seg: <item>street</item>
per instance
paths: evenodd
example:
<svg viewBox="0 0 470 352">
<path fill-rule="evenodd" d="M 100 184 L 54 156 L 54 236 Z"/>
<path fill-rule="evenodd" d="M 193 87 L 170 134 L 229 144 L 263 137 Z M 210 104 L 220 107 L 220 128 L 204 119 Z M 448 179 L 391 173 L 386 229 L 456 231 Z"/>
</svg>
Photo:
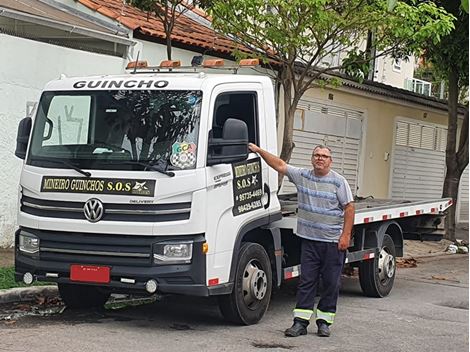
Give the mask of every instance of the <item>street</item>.
<svg viewBox="0 0 470 352">
<path fill-rule="evenodd" d="M 400 268 L 391 295 L 382 299 L 367 298 L 362 295 L 357 278 L 343 278 L 338 313 L 330 338 L 321 338 L 315 335 L 316 327 L 311 323 L 308 335 L 296 338 L 285 338 L 282 331 L 291 325 L 291 312 L 295 302 L 293 285 L 288 285 L 275 294 L 267 314 L 259 324 L 252 326 L 232 326 L 223 320 L 213 299 L 200 299 L 172 296 L 150 304 L 111 310 L 79 312 L 67 311 L 50 315 L 17 317 L 13 320 L 0 320 L 1 351 L 47 351 L 64 349 L 68 352 L 95 351 L 316 351 L 363 351 L 370 350 L 391 352 L 396 351 L 468 351 L 468 255 L 446 255 L 419 259 L 417 268 Z"/>
</svg>

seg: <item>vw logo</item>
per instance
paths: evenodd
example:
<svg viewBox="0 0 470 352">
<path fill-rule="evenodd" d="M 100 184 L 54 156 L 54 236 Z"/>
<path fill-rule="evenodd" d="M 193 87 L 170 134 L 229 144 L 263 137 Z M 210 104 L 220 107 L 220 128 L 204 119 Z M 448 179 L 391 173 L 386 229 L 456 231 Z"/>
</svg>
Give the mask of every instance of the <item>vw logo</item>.
<svg viewBox="0 0 470 352">
<path fill-rule="evenodd" d="M 87 220 L 91 222 L 97 222 L 103 217 L 104 213 L 104 208 L 103 204 L 100 200 L 95 198 L 90 198 L 85 204 L 83 210 L 84 208 L 84 214 Z"/>
</svg>

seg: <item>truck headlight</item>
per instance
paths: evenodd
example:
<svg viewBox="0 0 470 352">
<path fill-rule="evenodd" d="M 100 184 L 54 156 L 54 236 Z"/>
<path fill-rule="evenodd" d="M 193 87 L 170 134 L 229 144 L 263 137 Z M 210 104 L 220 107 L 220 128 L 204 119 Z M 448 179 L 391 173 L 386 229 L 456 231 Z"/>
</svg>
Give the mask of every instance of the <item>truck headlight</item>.
<svg viewBox="0 0 470 352">
<path fill-rule="evenodd" d="M 40 242 L 39 238 L 36 236 L 28 232 L 22 231 L 21 231 L 19 235 L 19 250 L 22 252 L 29 254 L 35 254 L 39 252 Z"/>
<path fill-rule="evenodd" d="M 162 242 L 154 244 L 153 249 L 153 260 L 155 264 L 183 264 L 190 263 L 192 258 L 193 241 L 185 241 L 183 242 Z"/>
</svg>

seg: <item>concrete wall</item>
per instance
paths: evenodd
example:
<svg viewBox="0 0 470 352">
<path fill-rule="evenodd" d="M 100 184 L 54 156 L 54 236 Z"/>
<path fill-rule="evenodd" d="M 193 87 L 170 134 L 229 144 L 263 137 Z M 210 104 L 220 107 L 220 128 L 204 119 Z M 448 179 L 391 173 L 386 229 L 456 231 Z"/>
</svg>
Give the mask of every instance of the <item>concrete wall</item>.
<svg viewBox="0 0 470 352">
<path fill-rule="evenodd" d="M 308 91 L 306 95 L 311 98 L 323 100 L 335 105 L 358 109 L 364 111 L 365 118 L 363 122 L 364 128 L 362 158 L 363 162 L 359 169 L 358 196 L 371 196 L 375 198 L 387 198 L 389 193 L 389 182 L 391 161 L 393 156 L 392 151 L 395 121 L 395 117 L 404 117 L 443 125 L 447 125 L 447 112 L 427 108 L 414 104 L 361 93 L 354 94 L 354 91 L 322 89 L 316 88 Z M 333 94 L 333 101 L 328 99 L 329 93 Z M 386 161 L 386 152 L 389 156 Z"/>
<path fill-rule="evenodd" d="M 120 58 L 98 54 L 51 45 L 8 35 L 0 34 L 0 47 L 2 48 L 0 58 L 0 147 L 0 188 L 2 195 L 0 199 L 0 247 L 7 247 L 13 245 L 16 218 L 18 181 L 22 162 L 14 156 L 17 128 L 18 123 L 26 114 L 26 103 L 38 101 L 40 93 L 46 82 L 59 78 L 61 73 L 71 76 L 118 73 L 122 72 L 125 64 L 124 60 Z"/>
</svg>

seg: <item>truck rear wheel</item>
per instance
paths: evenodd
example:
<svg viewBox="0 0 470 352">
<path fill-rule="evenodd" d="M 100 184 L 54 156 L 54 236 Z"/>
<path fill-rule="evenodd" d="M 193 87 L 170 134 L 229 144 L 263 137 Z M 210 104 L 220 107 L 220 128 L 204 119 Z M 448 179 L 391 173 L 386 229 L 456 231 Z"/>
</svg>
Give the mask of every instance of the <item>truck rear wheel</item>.
<svg viewBox="0 0 470 352">
<path fill-rule="evenodd" d="M 364 294 L 371 297 L 384 297 L 388 295 L 393 287 L 396 270 L 396 252 L 394 243 L 390 235 L 386 234 L 384 236 L 382 245 L 378 255 L 372 260 L 367 260 L 360 263 L 359 270 L 359 278 L 361 287 Z"/>
<path fill-rule="evenodd" d="M 98 307 L 102 307 L 106 303 L 110 296 L 110 291 L 104 288 L 92 286 L 73 284 L 58 283 L 58 288 L 61 298 L 67 307 L 73 309 L 80 309 Z"/>
<path fill-rule="evenodd" d="M 248 325 L 255 324 L 260 321 L 267 309 L 270 301 L 272 288 L 272 272 L 269 258 L 265 250 L 261 245 L 254 243 L 244 243 L 240 250 L 236 269 L 234 286 L 231 294 L 225 295 L 219 297 L 219 307 L 224 318 L 229 321 L 239 324 Z"/>
</svg>

